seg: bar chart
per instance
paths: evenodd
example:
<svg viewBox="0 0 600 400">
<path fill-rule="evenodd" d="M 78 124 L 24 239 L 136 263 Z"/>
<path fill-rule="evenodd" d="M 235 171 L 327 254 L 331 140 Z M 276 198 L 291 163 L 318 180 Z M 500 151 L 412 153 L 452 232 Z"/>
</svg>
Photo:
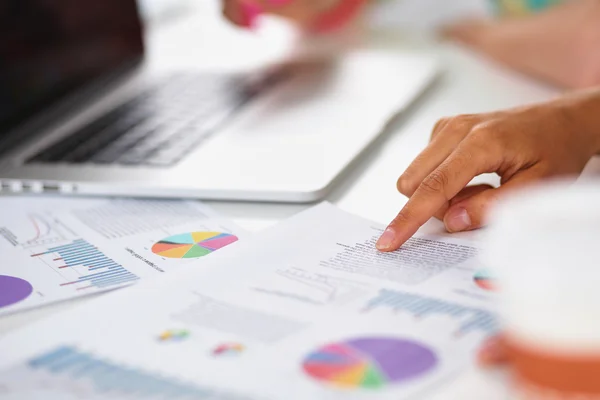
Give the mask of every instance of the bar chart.
<svg viewBox="0 0 600 400">
<path fill-rule="evenodd" d="M 117 286 L 137 280 L 139 277 L 129 271 L 106 255 L 96 247 L 83 239 L 76 239 L 70 243 L 50 248 L 43 252 L 30 255 L 34 258 L 45 257 L 46 261 L 51 263 L 53 267 L 57 268 L 59 271 L 69 269 L 76 270 L 80 275 L 77 279 L 60 284 L 60 286 L 74 286 L 78 290 L 84 290 L 92 288 L 98 288 L 102 289 L 113 286 Z"/>
<path fill-rule="evenodd" d="M 7 398 L 81 399 L 96 400 L 109 398 L 113 400 L 138 399 L 179 399 L 248 400 L 248 398 L 206 387 L 185 383 L 156 374 L 124 366 L 72 347 L 57 348 L 0 374 L 0 395 L 8 394 Z M 39 397 L 32 396 L 40 393 L 45 393 Z"/>
<path fill-rule="evenodd" d="M 382 289 L 377 296 L 368 301 L 366 306 L 363 311 L 367 313 L 376 309 L 386 308 L 396 312 L 406 312 L 418 318 L 425 318 L 431 316 L 447 316 L 456 320 L 459 325 L 456 335 L 463 335 L 477 331 L 487 334 L 492 334 L 498 331 L 498 322 L 494 314 L 485 310 L 477 308 L 465 306 L 447 301 L 406 292 L 384 289 Z"/>
</svg>

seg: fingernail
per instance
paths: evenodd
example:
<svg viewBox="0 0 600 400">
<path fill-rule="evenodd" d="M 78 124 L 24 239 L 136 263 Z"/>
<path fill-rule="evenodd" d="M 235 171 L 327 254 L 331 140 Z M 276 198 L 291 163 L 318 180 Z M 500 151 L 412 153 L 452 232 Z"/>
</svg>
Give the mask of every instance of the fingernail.
<svg viewBox="0 0 600 400">
<path fill-rule="evenodd" d="M 466 210 L 462 208 L 456 208 L 458 209 L 451 210 L 446 216 L 444 220 L 446 227 L 449 232 L 460 232 L 468 229 L 471 225 L 471 219 L 468 214 Z"/>
<path fill-rule="evenodd" d="M 256 27 L 257 20 L 260 15 L 262 11 L 259 6 L 252 3 L 243 2 L 241 5 L 241 9 L 244 17 L 244 21 L 243 23 L 245 27 L 252 28 Z"/>
<path fill-rule="evenodd" d="M 396 236 L 396 235 L 395 231 L 391 228 L 388 227 L 381 236 L 378 241 L 376 245 L 377 249 L 382 250 L 387 250 L 391 248 L 393 243 Z"/>
</svg>

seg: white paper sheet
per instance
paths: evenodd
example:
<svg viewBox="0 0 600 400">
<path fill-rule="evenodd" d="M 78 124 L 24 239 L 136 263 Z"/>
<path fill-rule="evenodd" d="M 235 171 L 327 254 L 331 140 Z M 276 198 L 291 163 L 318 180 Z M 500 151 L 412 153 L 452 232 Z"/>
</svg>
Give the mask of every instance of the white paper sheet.
<svg viewBox="0 0 600 400">
<path fill-rule="evenodd" d="M 216 232 L 212 236 L 222 233 L 226 239 L 215 248 L 233 241 L 245 233 L 231 222 L 219 216 L 208 207 L 198 202 L 119 199 L 71 199 L 48 197 L 1 197 L 0 205 L 0 315 L 92 293 L 114 289 L 187 265 L 197 257 L 215 250 L 193 245 L 157 244 L 160 240 L 189 232 Z M 188 254 L 184 254 L 185 249 L 194 250 Z"/>
<path fill-rule="evenodd" d="M 477 281 L 476 247 L 471 242 L 439 237 L 417 237 L 396 253 L 382 254 L 375 251 L 374 242 L 384 227 L 345 213 L 325 202 L 269 230 L 203 260 L 201 269 L 189 268 L 95 300 L 87 306 L 31 326 L 4 338 L 0 343 L 0 393 L 17 396 L 26 392 L 13 382 L 27 380 L 30 388 L 42 385 L 40 374 L 68 382 L 52 388 L 66 399 L 80 379 L 93 388 L 93 382 L 102 381 L 103 388 L 135 397 L 140 388 L 125 388 L 119 374 L 102 375 L 104 369 L 94 370 L 81 379 L 79 354 L 89 354 L 113 365 L 152 376 L 166 376 L 208 391 L 215 397 L 240 396 L 256 399 L 403 399 L 415 395 L 425 399 L 425 393 L 467 365 L 480 341 L 497 330 L 493 312 L 493 293 L 484 289 L 486 280 Z M 66 346 L 76 353 L 75 358 L 42 357 Z M 156 398 L 167 398 L 162 391 L 155 392 Z"/>
</svg>

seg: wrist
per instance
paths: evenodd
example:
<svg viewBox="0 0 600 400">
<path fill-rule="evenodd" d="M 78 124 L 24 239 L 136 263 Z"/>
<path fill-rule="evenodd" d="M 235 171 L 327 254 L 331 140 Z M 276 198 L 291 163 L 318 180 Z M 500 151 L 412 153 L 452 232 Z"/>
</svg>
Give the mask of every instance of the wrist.
<svg viewBox="0 0 600 400">
<path fill-rule="evenodd" d="M 571 96 L 567 96 L 566 114 L 577 132 L 587 138 L 590 145 L 592 153 L 596 155 L 600 155 L 600 87 L 578 92 Z"/>
<path fill-rule="evenodd" d="M 586 105 L 583 109 L 585 116 L 582 116 L 585 126 L 583 128 L 593 139 L 595 151 L 595 155 L 600 155 L 600 87 L 597 87 L 589 91 L 589 96 L 586 102 Z"/>
</svg>

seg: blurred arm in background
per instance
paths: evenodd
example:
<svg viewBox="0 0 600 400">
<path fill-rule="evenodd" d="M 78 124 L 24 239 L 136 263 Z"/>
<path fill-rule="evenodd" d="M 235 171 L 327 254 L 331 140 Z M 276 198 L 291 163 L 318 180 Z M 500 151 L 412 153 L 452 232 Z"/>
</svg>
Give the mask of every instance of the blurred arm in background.
<svg viewBox="0 0 600 400">
<path fill-rule="evenodd" d="M 466 20 L 449 27 L 443 31 L 444 36 L 462 43 L 515 70 L 566 88 L 583 88 L 600 84 L 600 0 L 571 0 L 536 14 L 481 20 Z M 307 30 L 321 32 L 335 30 L 359 15 L 367 3 L 377 3 L 372 0 L 224 0 L 224 14 L 237 25 L 251 27 L 254 23 L 259 11 L 275 14 L 291 19 Z M 399 1 L 419 1 L 415 0 L 394 0 Z"/>
<path fill-rule="evenodd" d="M 506 18 L 495 20 L 472 20 L 459 23 L 445 30 L 445 36 L 458 41 L 518 71 L 566 88 L 584 88 L 600 84 L 600 0 L 572 0 L 537 14 L 524 17 Z"/>
</svg>

